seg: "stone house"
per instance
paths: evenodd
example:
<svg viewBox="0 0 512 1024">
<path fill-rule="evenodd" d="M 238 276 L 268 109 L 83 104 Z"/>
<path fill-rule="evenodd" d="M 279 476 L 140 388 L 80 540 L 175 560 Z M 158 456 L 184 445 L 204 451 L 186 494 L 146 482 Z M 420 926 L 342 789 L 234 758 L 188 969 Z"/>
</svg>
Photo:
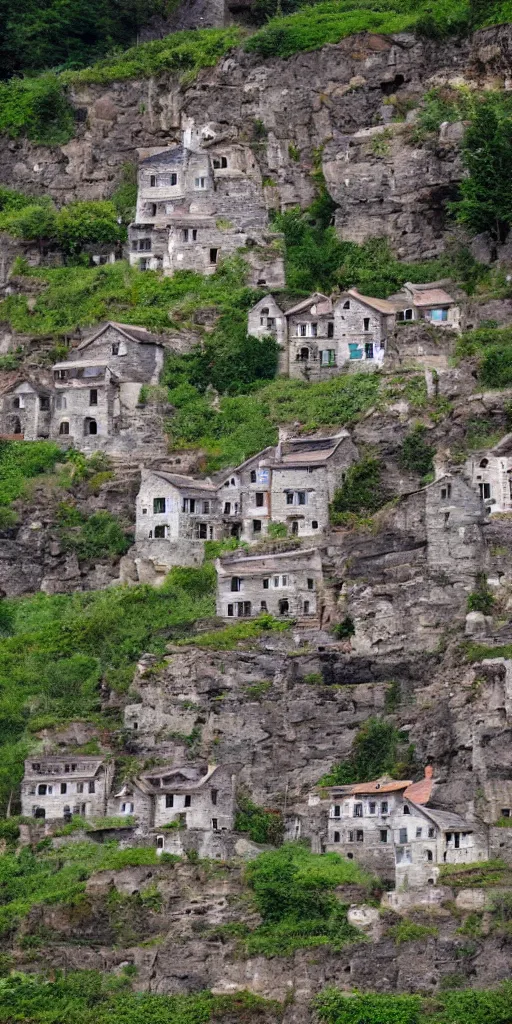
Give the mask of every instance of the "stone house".
<svg viewBox="0 0 512 1024">
<path fill-rule="evenodd" d="M 49 437 L 51 428 L 52 396 L 51 389 L 32 381 L 16 377 L 14 381 L 7 385 L 0 395 L 0 434 L 10 437 L 18 436 L 31 441 Z"/>
<path fill-rule="evenodd" d="M 231 143 L 211 130 L 197 131 L 192 120 L 186 119 L 181 144 L 163 149 L 140 152 L 136 219 L 129 229 L 129 258 L 131 264 L 143 270 L 163 270 L 164 274 L 171 275 L 177 270 L 192 270 L 204 274 L 213 273 L 223 258 L 242 248 L 251 269 L 250 282 L 255 286 L 284 287 L 284 268 L 279 236 L 268 231 L 268 220 L 259 168 L 250 148 Z"/>
<path fill-rule="evenodd" d="M 396 319 L 398 323 L 406 323 L 420 320 L 425 321 L 433 326 L 437 326 L 460 331 L 460 308 L 451 295 L 439 283 L 417 284 L 407 282 L 399 292 L 391 296 L 389 301 L 393 304 L 396 311 Z"/>
<path fill-rule="evenodd" d="M 424 488 L 422 492 L 424 503 L 427 544 L 427 564 L 432 570 L 449 573 L 452 583 L 461 580 L 468 586 L 484 565 L 485 545 L 482 528 L 485 522 L 485 508 L 480 496 L 460 473 L 455 473 L 445 474 Z"/>
<path fill-rule="evenodd" d="M 68 359 L 53 366 L 54 386 L 50 430 L 50 437 L 86 451 L 101 449 L 120 453 L 133 450 L 139 435 L 145 436 L 144 417 L 139 407 L 141 384 L 157 384 L 164 359 L 164 346 L 161 340 L 143 328 L 112 322 L 108 322 L 81 342 Z"/>
<path fill-rule="evenodd" d="M 492 449 L 473 454 L 468 458 L 465 468 L 472 483 L 491 514 L 495 513 L 512 512 L 512 434 L 508 434 L 496 445 Z"/>
<path fill-rule="evenodd" d="M 353 288 L 334 299 L 317 292 L 283 312 L 271 295 L 267 296 L 248 312 L 248 333 L 260 337 L 267 333 L 275 337 L 280 347 L 280 372 L 286 375 L 312 381 L 325 380 L 337 375 L 347 364 L 367 368 L 377 368 L 382 364 L 385 353 L 386 338 L 395 325 L 395 305 L 385 300 L 363 296 Z"/>
<path fill-rule="evenodd" d="M 256 555 L 242 555 L 238 552 L 216 560 L 217 580 L 217 614 L 225 619 L 252 617 L 267 613 L 279 617 L 290 618 L 315 619 L 320 613 L 323 575 L 321 554 L 318 548 L 293 550 L 285 552 Z"/>
<path fill-rule="evenodd" d="M 204 833 L 217 833 L 233 830 L 235 807 L 235 776 L 228 766 L 188 764 L 184 766 L 160 766 L 144 773 L 123 785 L 117 793 L 113 794 L 109 802 L 109 813 L 115 816 L 132 815 L 136 817 L 139 831 L 153 834 L 158 852 L 180 852 L 180 831 L 184 830 Z"/>
<path fill-rule="evenodd" d="M 107 810 L 107 803 L 114 772 L 114 765 L 106 762 L 102 758 L 70 754 L 50 756 L 37 754 L 25 761 L 24 777 L 21 787 L 21 807 L 23 816 L 50 820 L 66 818 L 74 814 L 89 818 L 103 817 Z"/>
<path fill-rule="evenodd" d="M 436 882 L 442 864 L 462 864 L 489 859 L 487 828 L 482 824 L 468 821 L 453 812 L 431 806 L 435 789 L 432 768 L 427 766 L 424 780 L 416 783 L 406 780 L 395 781 L 386 776 L 371 782 L 352 785 L 328 787 L 327 797 L 317 792 L 310 797 L 311 807 L 325 806 L 321 851 L 343 853 L 350 859 L 355 858 L 372 871 L 394 880 L 397 888 L 419 887 Z"/>
<path fill-rule="evenodd" d="M 159 564 L 166 570 L 174 565 L 193 565 L 202 563 L 204 541 L 221 539 L 228 534 L 230 516 L 222 516 L 216 485 L 209 478 L 202 480 L 187 476 L 149 469 L 141 469 L 141 487 L 136 500 L 136 541 L 138 554 Z"/>
<path fill-rule="evenodd" d="M 347 469 L 358 456 L 347 430 L 333 436 L 292 438 L 264 450 L 234 469 L 217 474 L 215 480 L 195 478 L 151 469 L 142 469 L 141 487 L 136 504 L 136 539 L 138 556 L 160 565 L 163 571 L 176 564 L 200 564 L 204 540 L 217 540 L 235 536 L 248 543 L 255 543 L 267 534 L 270 522 L 284 523 L 292 534 L 301 538 L 320 538 L 329 524 L 329 504 Z"/>
</svg>

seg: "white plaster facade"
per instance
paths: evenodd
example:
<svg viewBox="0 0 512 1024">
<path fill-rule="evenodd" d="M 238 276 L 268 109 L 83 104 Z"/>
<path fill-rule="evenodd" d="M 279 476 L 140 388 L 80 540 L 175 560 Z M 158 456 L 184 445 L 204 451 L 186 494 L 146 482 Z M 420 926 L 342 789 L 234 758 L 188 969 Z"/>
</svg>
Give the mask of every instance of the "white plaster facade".
<svg viewBox="0 0 512 1024">
<path fill-rule="evenodd" d="M 388 878 L 394 877 L 397 888 L 420 887 L 437 882 L 440 867 L 444 864 L 464 864 L 489 859 L 487 831 L 482 824 L 467 821 L 457 814 L 430 806 L 435 786 L 432 776 L 432 768 L 425 769 L 425 779 L 416 784 L 408 780 L 394 781 L 387 777 L 371 782 L 347 786 L 329 787 L 327 799 L 316 793 L 310 796 L 310 806 L 324 805 L 327 818 L 322 849 L 328 852 L 341 852 L 350 858 L 355 858 L 370 869 Z"/>
<path fill-rule="evenodd" d="M 22 815 L 46 820 L 59 819 L 75 814 L 88 818 L 102 817 L 106 814 L 108 797 L 113 776 L 113 766 L 100 758 L 80 756 L 71 754 L 54 756 L 37 755 L 25 761 L 24 777 L 21 787 L 21 801 Z"/>
</svg>

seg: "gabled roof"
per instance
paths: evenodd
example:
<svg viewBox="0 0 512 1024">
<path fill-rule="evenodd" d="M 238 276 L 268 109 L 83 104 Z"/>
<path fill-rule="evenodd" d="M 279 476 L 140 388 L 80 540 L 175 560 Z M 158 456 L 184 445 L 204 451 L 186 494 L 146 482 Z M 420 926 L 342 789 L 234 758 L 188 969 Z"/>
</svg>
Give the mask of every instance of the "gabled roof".
<svg viewBox="0 0 512 1024">
<path fill-rule="evenodd" d="M 365 305 L 385 315 L 395 315 L 395 308 L 394 304 L 387 300 L 365 296 L 360 293 L 355 289 L 349 289 L 347 292 L 342 294 L 338 302 L 342 300 L 346 294 L 350 296 Z"/>
<path fill-rule="evenodd" d="M 6 374 L 0 385 L 0 395 L 8 394 L 16 390 L 16 388 L 23 384 L 27 384 L 37 395 L 47 395 L 51 394 L 51 389 L 44 387 L 37 382 L 32 381 L 26 376 L 20 375 L 18 371 L 13 371 L 8 375 Z"/>
<path fill-rule="evenodd" d="M 62 778 L 68 781 L 78 778 L 90 778 L 95 775 L 104 764 L 104 759 L 100 757 L 80 756 L 72 754 L 42 755 L 35 754 L 30 758 L 25 760 L 25 777 L 30 777 L 31 779 L 44 777 L 50 779 L 58 779 Z M 76 765 L 76 769 L 65 773 L 64 766 L 62 772 L 50 771 L 49 768 L 72 763 Z M 32 769 L 32 763 L 38 763 L 41 767 L 39 772 Z"/>
<path fill-rule="evenodd" d="M 282 451 L 281 458 L 275 457 L 274 465 L 277 469 L 281 465 L 289 467 L 296 465 L 323 464 L 334 455 L 344 440 L 350 436 L 348 431 L 343 431 L 338 434 L 326 437 L 319 437 L 292 438 L 282 443 L 282 448 L 291 448 L 291 450 Z"/>
<path fill-rule="evenodd" d="M 417 805 L 422 805 L 427 804 L 431 797 L 434 786 L 434 782 L 433 778 L 424 778 L 418 782 L 414 783 L 405 790 L 403 798 L 409 800 Z"/>
<path fill-rule="evenodd" d="M 412 293 L 414 306 L 422 307 L 452 305 L 454 305 L 454 298 L 448 294 L 444 288 L 436 285 L 436 283 L 421 285 L 406 282 L 404 287 Z"/>
<path fill-rule="evenodd" d="M 108 321 L 95 333 L 80 343 L 78 350 L 84 349 L 98 339 L 108 328 L 113 328 L 123 335 L 128 340 L 142 344 L 163 345 L 162 340 L 157 336 L 152 334 L 145 328 L 141 326 L 124 324 L 112 321 Z"/>
<path fill-rule="evenodd" d="M 139 167 L 163 163 L 169 165 L 181 164 L 183 160 L 184 150 L 180 144 L 174 147 L 169 147 L 156 154 L 153 154 L 140 161 Z"/>
<path fill-rule="evenodd" d="M 252 307 L 251 312 L 258 310 L 262 306 L 266 304 L 272 305 L 279 310 L 280 313 L 284 312 L 281 309 L 281 308 L 272 294 L 270 292 L 266 295 L 256 303 L 254 307 Z"/>
<path fill-rule="evenodd" d="M 472 825 L 459 815 L 451 811 L 433 809 L 419 805 L 417 809 L 435 823 L 443 832 L 452 831 L 472 832 L 474 829 Z"/>
<path fill-rule="evenodd" d="M 152 474 L 170 483 L 179 489 L 187 489 L 204 490 L 212 493 L 216 493 L 216 487 L 209 478 L 202 480 L 183 475 L 168 473 L 161 471 L 151 470 Z"/>
<path fill-rule="evenodd" d="M 338 793 L 344 796 L 355 795 L 374 794 L 378 795 L 405 790 L 412 785 L 412 780 L 392 780 L 387 775 L 380 779 L 363 783 L 341 786 L 333 786 L 329 787 L 331 794 Z"/>
<path fill-rule="evenodd" d="M 319 548 L 303 549 L 293 549 L 278 553 L 268 552 L 258 555 L 241 556 L 234 552 L 216 560 L 217 572 L 221 575 L 229 575 L 234 572 L 240 576 L 251 576 L 285 569 L 289 571 L 299 568 L 308 568 L 321 570 L 321 554 Z M 300 564 L 304 561 L 305 565 Z"/>
<path fill-rule="evenodd" d="M 155 795 L 182 790 L 192 791 L 201 789 L 212 777 L 219 767 L 218 765 L 209 765 L 203 774 L 198 774 L 205 766 L 189 765 L 187 766 L 162 766 L 145 772 L 134 781 L 144 787 L 144 791 Z M 159 778 L 163 781 L 164 777 L 169 779 L 166 783 L 158 786 L 152 785 L 151 778 Z M 173 781 L 172 776 L 182 776 L 183 778 Z"/>
<path fill-rule="evenodd" d="M 325 304 L 326 308 L 318 311 L 321 313 L 328 313 L 332 311 L 332 302 L 330 298 L 322 293 L 315 292 L 310 296 L 289 309 L 285 313 L 286 317 L 299 313 L 307 309 L 313 304 L 318 303 Z"/>
</svg>

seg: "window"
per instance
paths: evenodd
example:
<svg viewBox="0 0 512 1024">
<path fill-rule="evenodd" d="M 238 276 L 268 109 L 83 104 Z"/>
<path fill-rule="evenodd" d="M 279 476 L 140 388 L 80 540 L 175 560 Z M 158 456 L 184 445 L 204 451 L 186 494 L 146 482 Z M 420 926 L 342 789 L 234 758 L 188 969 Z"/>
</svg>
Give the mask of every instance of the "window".
<svg viewBox="0 0 512 1024">
<path fill-rule="evenodd" d="M 208 539 L 208 529 L 207 524 L 203 523 L 197 523 L 195 529 L 195 533 L 196 539 L 204 540 Z"/>
<path fill-rule="evenodd" d="M 231 583 L 230 588 L 232 592 L 237 592 L 241 591 L 242 587 L 242 579 L 237 577 L 231 578 Z"/>
<path fill-rule="evenodd" d="M 172 172 L 170 176 L 170 185 L 172 186 L 176 186 L 178 182 L 178 176 L 176 172 Z"/>
<path fill-rule="evenodd" d="M 60 793 L 62 794 L 66 794 L 67 792 L 67 783 L 61 783 L 60 786 Z"/>
<path fill-rule="evenodd" d="M 252 470 L 250 474 L 250 482 L 253 483 L 257 481 L 257 475 L 255 470 Z"/>
<path fill-rule="evenodd" d="M 39 401 L 39 404 L 41 411 L 49 411 L 50 409 L 50 399 L 47 397 L 41 397 Z"/>
<path fill-rule="evenodd" d="M 293 505 L 293 492 L 286 492 L 286 504 L 289 505 Z"/>
<path fill-rule="evenodd" d="M 414 317 L 413 310 L 414 309 L 411 308 L 400 311 L 396 314 L 396 318 L 398 322 L 412 321 Z"/>
<path fill-rule="evenodd" d="M 370 318 L 364 318 L 363 321 L 363 326 L 364 332 L 368 332 L 370 329 Z"/>
<path fill-rule="evenodd" d="M 354 840 L 354 833 L 353 831 L 349 831 L 348 836 L 348 840 L 349 842 L 353 842 Z"/>
<path fill-rule="evenodd" d="M 315 337 L 317 337 L 318 329 L 318 324 L 316 323 L 311 323 L 310 326 L 310 336 Z"/>
<path fill-rule="evenodd" d="M 365 343 L 365 358 L 368 359 L 373 359 L 374 357 L 374 346 L 373 342 L 369 342 L 371 343 Z"/>
<path fill-rule="evenodd" d="M 183 231 L 183 242 L 197 241 L 197 229 L 193 229 L 185 228 Z"/>
<path fill-rule="evenodd" d="M 191 806 L 191 796 L 189 795 L 185 795 L 184 802 L 184 807 L 188 808 L 189 807 Z"/>
<path fill-rule="evenodd" d="M 307 499 L 306 492 L 302 491 L 298 491 L 300 492 L 297 492 L 297 501 L 298 505 L 306 505 L 307 503 Z"/>
<path fill-rule="evenodd" d="M 236 608 L 237 606 L 237 617 L 250 617 L 251 613 L 251 602 L 238 602 Z"/>
<path fill-rule="evenodd" d="M 261 533 L 262 529 L 262 524 L 260 520 L 253 520 L 253 532 L 254 534 L 259 533 Z"/>
<path fill-rule="evenodd" d="M 427 311 L 426 317 L 434 322 L 446 322 L 448 319 L 448 309 L 432 309 L 431 311 Z"/>
<path fill-rule="evenodd" d="M 339 843 L 340 841 L 340 832 L 335 830 L 333 838 L 334 843 Z"/>
<path fill-rule="evenodd" d="M 307 335 L 307 325 L 305 324 L 299 324 L 298 327 L 298 333 L 300 337 L 306 337 Z"/>
<path fill-rule="evenodd" d="M 210 502 L 209 500 L 205 500 L 202 504 L 202 508 L 203 514 L 209 514 L 210 512 Z"/>
<path fill-rule="evenodd" d="M 36 771 L 40 771 L 40 764 L 38 763 L 33 763 L 32 766 L 32 770 Z M 503 813 L 502 811 L 502 814 L 504 817 Z"/>
<path fill-rule="evenodd" d="M 84 436 L 90 436 L 97 435 L 98 432 L 96 420 L 91 418 L 86 418 L 84 422 Z"/>
<path fill-rule="evenodd" d="M 95 792 L 95 782 L 96 781 L 92 780 L 88 782 L 88 790 L 89 794 L 94 794 Z"/>
<path fill-rule="evenodd" d="M 363 842 L 364 840 L 364 835 L 363 830 L 357 830 L 356 833 L 356 842 Z"/>
<path fill-rule="evenodd" d="M 416 830 L 416 838 L 421 838 L 422 834 L 422 829 L 421 827 L 417 827 Z"/>
<path fill-rule="evenodd" d="M 426 859 L 428 862 L 432 862 L 433 860 L 433 854 L 431 850 L 427 850 L 425 851 L 426 855 Z"/>
<path fill-rule="evenodd" d="M 156 203 L 153 203 L 149 204 L 149 215 L 152 217 L 156 217 L 157 213 L 157 205 Z"/>
<path fill-rule="evenodd" d="M 57 410 L 62 410 L 67 408 L 67 401 L 65 396 L 61 395 L 56 396 L 55 406 Z"/>
<path fill-rule="evenodd" d="M 96 406 L 98 403 L 98 393 L 97 389 L 91 389 L 89 393 L 89 404 L 92 405 Z"/>
<path fill-rule="evenodd" d="M 217 264 L 218 256 L 218 252 L 219 252 L 218 248 L 210 248 L 210 264 L 214 265 Z"/>
<path fill-rule="evenodd" d="M 501 817 L 504 818 L 510 818 L 511 816 L 511 812 L 510 808 L 502 808 L 501 811 Z"/>
<path fill-rule="evenodd" d="M 320 356 L 321 366 L 332 366 L 336 365 L 336 354 L 335 350 L 327 349 L 325 350 L 321 350 Z"/>
<path fill-rule="evenodd" d="M 374 814 L 376 813 L 376 803 L 374 802 L 370 802 L 369 805 L 369 814 L 373 815 Z"/>
<path fill-rule="evenodd" d="M 402 845 L 402 843 L 407 843 L 408 839 L 408 836 L 407 829 L 402 828 L 400 829 L 399 830 L 399 841 Z"/>
<path fill-rule="evenodd" d="M 313 530 L 319 529 L 318 528 L 318 521 L 314 520 L 313 520 L 311 525 Z"/>
<path fill-rule="evenodd" d="M 228 617 L 232 617 L 234 613 L 234 608 L 233 604 L 228 604 L 227 611 L 227 613 Z"/>
<path fill-rule="evenodd" d="M 337 818 L 341 816 L 341 805 L 334 805 L 333 808 L 333 817 Z"/>
<path fill-rule="evenodd" d="M 480 483 L 479 485 L 480 497 L 484 500 L 489 500 L 491 497 L 491 487 L 489 483 Z"/>
<path fill-rule="evenodd" d="M 343 309 L 345 310 L 349 310 L 350 308 L 350 301 L 348 300 L 344 302 Z"/>
<path fill-rule="evenodd" d="M 327 337 L 329 338 L 333 338 L 334 336 L 334 323 L 330 321 L 327 325 Z"/>
<path fill-rule="evenodd" d="M 431 827 L 428 830 L 428 838 L 435 838 L 436 832 L 435 833 L 435 828 Z"/>
<path fill-rule="evenodd" d="M 69 435 L 69 421 L 61 421 L 60 425 L 59 426 L 59 435 Z"/>
<path fill-rule="evenodd" d="M 267 602 L 263 600 L 260 603 L 260 610 L 263 614 L 264 613 L 268 612 L 268 609 Z"/>
<path fill-rule="evenodd" d="M 40 795 L 46 795 L 47 791 L 47 786 L 44 784 L 39 784 L 37 788 L 37 794 Z"/>
<path fill-rule="evenodd" d="M 213 831 L 217 831 L 218 829 L 218 819 L 216 818 L 212 818 L 212 829 Z"/>
<path fill-rule="evenodd" d="M 388 812 L 388 802 L 386 801 L 382 801 L 381 804 L 381 814 L 387 814 Z"/>
<path fill-rule="evenodd" d="M 196 509 L 196 499 L 188 498 L 184 498 L 182 502 L 182 511 L 184 512 L 195 513 Z"/>
<path fill-rule="evenodd" d="M 403 809 L 403 813 L 406 814 L 410 814 L 410 809 L 408 805 L 404 805 Z"/>
<path fill-rule="evenodd" d="M 355 803 L 354 805 L 353 816 L 356 817 L 362 817 L 363 815 L 363 807 L 362 803 Z"/>
<path fill-rule="evenodd" d="M 123 802 L 121 805 L 121 812 L 127 814 L 131 814 L 134 810 L 134 806 L 133 802 Z"/>
<path fill-rule="evenodd" d="M 61 380 L 65 380 L 66 378 L 66 372 L 63 368 L 59 370 L 55 371 L 54 375 L 55 379 Z"/>
<path fill-rule="evenodd" d="M 263 589 L 269 589 L 270 585 L 270 579 L 268 578 L 264 578 L 262 582 L 263 584 Z"/>
<path fill-rule="evenodd" d="M 197 190 L 202 190 L 206 189 L 206 177 L 201 176 L 195 178 L 194 183 L 194 188 Z"/>
<path fill-rule="evenodd" d="M 84 790 L 84 786 L 83 783 L 79 782 L 77 784 L 77 792 L 78 794 L 82 794 Z"/>
<path fill-rule="evenodd" d="M 166 808 L 172 808 L 174 805 L 174 795 L 172 794 L 166 794 L 165 800 L 165 804 Z"/>
<path fill-rule="evenodd" d="M 161 514 L 165 513 L 165 497 L 158 497 L 153 499 L 153 514 Z"/>
<path fill-rule="evenodd" d="M 303 605 L 303 610 L 304 614 L 309 614 L 310 612 L 310 603 L 308 600 L 304 600 Z"/>
<path fill-rule="evenodd" d="M 308 578 L 307 581 L 307 587 L 309 591 L 313 591 L 314 589 L 314 579 L 310 578 Z"/>
<path fill-rule="evenodd" d="M 223 157 L 213 158 L 213 169 L 223 169 L 227 168 L 228 164 L 227 158 L 224 155 Z"/>
<path fill-rule="evenodd" d="M 211 793 L 211 801 L 212 805 L 217 805 L 218 790 L 212 788 Z"/>
<path fill-rule="evenodd" d="M 380 842 L 383 843 L 387 843 L 388 841 L 388 833 L 386 829 L 382 829 L 381 831 L 380 829 Z"/>
<path fill-rule="evenodd" d="M 441 499 L 446 499 L 451 497 L 451 484 L 447 484 L 447 485 L 441 488 Z"/>
<path fill-rule="evenodd" d="M 157 839 L 157 849 L 159 850 L 163 850 L 164 848 L 164 837 L 162 836 L 158 836 Z"/>
<path fill-rule="evenodd" d="M 155 539 L 160 539 L 165 538 L 166 534 L 166 526 L 163 524 L 155 526 L 154 535 Z"/>
<path fill-rule="evenodd" d="M 150 175 L 150 187 L 156 187 L 157 185 L 157 176 L 155 175 Z"/>
</svg>

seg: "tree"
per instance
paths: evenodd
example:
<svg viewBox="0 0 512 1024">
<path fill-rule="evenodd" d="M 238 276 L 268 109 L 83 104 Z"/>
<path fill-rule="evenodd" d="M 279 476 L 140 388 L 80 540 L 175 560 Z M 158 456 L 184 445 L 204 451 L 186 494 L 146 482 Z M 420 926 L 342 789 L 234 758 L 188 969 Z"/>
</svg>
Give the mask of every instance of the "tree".
<svg viewBox="0 0 512 1024">
<path fill-rule="evenodd" d="M 418 423 L 406 437 L 399 458 L 400 465 L 405 469 L 422 477 L 432 472 L 433 468 L 433 461 L 436 451 L 435 447 L 428 444 L 426 427 Z"/>
<path fill-rule="evenodd" d="M 501 118 L 490 103 L 483 103 L 477 110 L 473 121 L 466 133 L 463 146 L 463 162 L 469 176 L 460 185 L 461 199 L 451 204 L 458 222 L 465 225 L 472 233 L 489 232 L 495 242 L 504 242 L 509 232 L 512 221 L 512 124 L 509 118 Z"/>
<path fill-rule="evenodd" d="M 51 204 L 29 205 L 12 217 L 8 225 L 8 231 L 16 237 L 26 240 L 37 240 L 41 249 L 44 242 L 50 242 L 55 241 L 57 234 L 57 226 L 56 211 Z"/>
<path fill-rule="evenodd" d="M 121 240 L 124 230 L 117 220 L 118 215 L 114 203 L 107 201 L 87 201 L 83 202 L 72 202 L 61 210 L 57 216 L 57 228 L 58 240 L 64 252 L 69 255 L 77 255 L 86 244 L 93 243 L 102 244 L 106 243 L 114 245 Z"/>
</svg>

